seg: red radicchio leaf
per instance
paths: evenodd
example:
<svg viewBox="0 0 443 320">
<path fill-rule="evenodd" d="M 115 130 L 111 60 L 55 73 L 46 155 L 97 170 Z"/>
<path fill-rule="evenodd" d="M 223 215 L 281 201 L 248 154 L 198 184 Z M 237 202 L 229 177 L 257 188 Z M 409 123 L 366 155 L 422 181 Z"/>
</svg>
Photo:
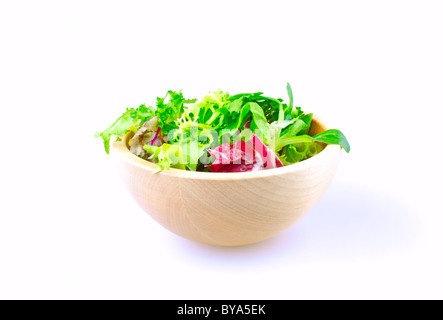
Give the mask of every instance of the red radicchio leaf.
<svg viewBox="0 0 443 320">
<path fill-rule="evenodd" d="M 252 135 L 252 137 L 248 142 L 238 141 L 233 145 L 229 143 L 225 143 L 212 150 L 208 148 L 208 152 L 216 159 L 211 165 L 207 166 L 213 172 L 241 172 L 261 170 L 271 168 L 282 167 L 283 163 L 278 158 L 273 151 L 266 146 L 256 135 Z"/>
<path fill-rule="evenodd" d="M 254 134 L 253 134 L 251 139 L 249 142 L 253 141 L 252 142 L 252 143 L 256 152 L 258 152 L 261 156 L 263 160 L 265 169 L 272 168 L 282 167 L 284 166 L 280 159 L 276 156 L 276 154 L 263 143 L 259 138 L 259 137 Z"/>
</svg>

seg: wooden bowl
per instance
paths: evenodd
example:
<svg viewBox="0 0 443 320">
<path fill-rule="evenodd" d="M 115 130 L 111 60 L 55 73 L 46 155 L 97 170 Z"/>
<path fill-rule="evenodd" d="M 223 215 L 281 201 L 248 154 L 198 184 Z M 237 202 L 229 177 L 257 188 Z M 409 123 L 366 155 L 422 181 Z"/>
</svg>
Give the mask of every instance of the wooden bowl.
<svg viewBox="0 0 443 320">
<path fill-rule="evenodd" d="M 253 172 L 229 173 L 194 172 L 175 169 L 171 169 L 158 173 L 154 173 L 157 166 L 132 154 L 127 147 L 128 135 L 120 141 L 113 141 L 113 153 L 117 158 L 122 177 L 132 195 L 140 206 L 155 220 L 169 230 L 185 238 L 212 245 L 225 246 L 240 246 L 255 243 L 273 237 L 291 226 L 309 212 L 322 196 L 330 184 L 336 170 L 341 151 L 338 145 L 329 145 L 316 156 L 298 163 L 284 167 Z M 316 134 L 327 129 L 325 123 L 314 116 L 310 134 Z"/>
</svg>

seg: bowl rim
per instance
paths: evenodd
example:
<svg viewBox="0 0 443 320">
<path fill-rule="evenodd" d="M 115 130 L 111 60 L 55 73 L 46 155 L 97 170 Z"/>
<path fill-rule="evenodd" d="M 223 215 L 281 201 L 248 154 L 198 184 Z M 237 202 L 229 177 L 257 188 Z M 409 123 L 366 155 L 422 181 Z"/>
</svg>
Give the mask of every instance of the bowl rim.
<svg viewBox="0 0 443 320">
<path fill-rule="evenodd" d="M 335 157 L 339 157 L 341 151 L 341 147 L 337 145 L 328 145 L 319 153 L 312 157 L 297 163 L 281 167 L 257 171 L 241 172 L 198 172 L 172 168 L 164 170 L 154 174 L 163 175 L 185 178 L 211 180 L 224 180 L 260 178 L 270 176 L 283 175 L 290 172 L 300 171 L 312 167 L 321 162 L 327 161 Z M 143 159 L 130 152 L 126 144 L 129 133 L 119 139 L 113 137 L 111 144 L 111 155 L 116 156 L 125 161 L 146 171 L 153 173 L 157 170 L 157 165 L 149 161 Z M 314 115 L 312 119 L 326 129 L 331 128 L 319 117 Z"/>
</svg>

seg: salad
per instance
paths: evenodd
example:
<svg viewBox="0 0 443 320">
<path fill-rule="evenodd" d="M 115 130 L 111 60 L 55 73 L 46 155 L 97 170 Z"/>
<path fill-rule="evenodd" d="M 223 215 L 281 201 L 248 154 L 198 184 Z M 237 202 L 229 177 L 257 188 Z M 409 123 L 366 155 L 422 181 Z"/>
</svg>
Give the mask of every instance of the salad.
<svg viewBox="0 0 443 320">
<path fill-rule="evenodd" d="M 127 134 L 131 134 L 128 144 L 130 152 L 139 157 L 157 164 L 159 171 L 172 168 L 194 171 L 223 172 L 242 172 L 276 168 L 300 162 L 321 152 L 327 144 L 335 144 L 341 146 L 346 152 L 350 152 L 350 145 L 342 132 L 336 129 L 330 129 L 313 136 L 309 136 L 313 114 L 304 112 L 301 108 L 293 105 L 293 96 L 291 87 L 288 82 L 287 87 L 289 102 L 266 96 L 261 92 L 230 95 L 222 91 L 213 92 L 200 99 L 186 99 L 180 91 L 168 91 L 166 96 L 157 98 L 155 107 L 142 105 L 137 108 L 130 108 L 108 128 L 102 132 L 98 132 L 94 135 L 103 139 L 105 149 L 108 154 L 112 135 L 119 140 Z"/>
</svg>

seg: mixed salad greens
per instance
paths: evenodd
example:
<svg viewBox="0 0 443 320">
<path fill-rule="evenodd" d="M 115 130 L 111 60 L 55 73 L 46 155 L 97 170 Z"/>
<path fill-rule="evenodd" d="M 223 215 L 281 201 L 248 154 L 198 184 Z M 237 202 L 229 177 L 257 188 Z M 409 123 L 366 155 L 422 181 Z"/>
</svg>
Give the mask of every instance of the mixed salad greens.
<svg viewBox="0 0 443 320">
<path fill-rule="evenodd" d="M 281 99 L 264 96 L 262 92 L 231 95 L 223 91 L 213 92 L 200 99 L 185 99 L 181 91 L 168 91 L 165 97 L 157 98 L 156 107 L 141 105 L 136 109 L 130 108 L 107 129 L 102 132 L 98 132 L 94 135 L 103 139 L 106 152 L 109 153 L 110 140 L 113 135 L 120 139 L 128 133 L 133 134 L 128 143 L 130 151 L 139 157 L 158 164 L 158 171 L 170 168 L 197 171 L 224 172 L 241 172 L 275 168 L 296 163 L 318 154 L 328 144 L 340 145 L 346 152 L 350 152 L 350 146 L 345 136 L 339 130 L 331 129 L 313 136 L 309 135 L 313 114 L 303 112 L 300 107 L 293 106 L 293 95 L 291 87 L 288 82 L 287 88 L 289 103 L 287 104 Z"/>
</svg>

